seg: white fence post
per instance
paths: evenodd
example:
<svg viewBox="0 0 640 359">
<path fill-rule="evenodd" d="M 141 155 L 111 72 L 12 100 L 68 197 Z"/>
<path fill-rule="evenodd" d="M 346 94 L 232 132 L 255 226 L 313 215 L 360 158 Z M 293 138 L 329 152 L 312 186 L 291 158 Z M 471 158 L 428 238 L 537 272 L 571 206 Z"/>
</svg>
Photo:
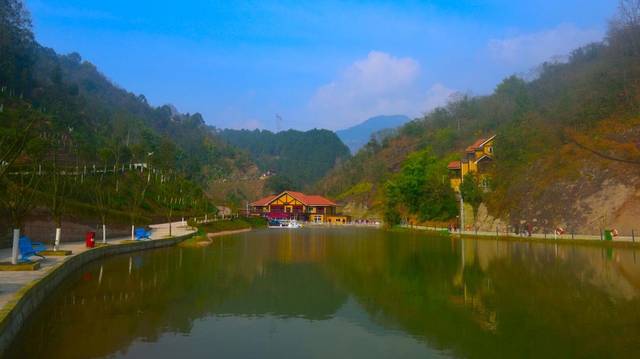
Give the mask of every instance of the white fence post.
<svg viewBox="0 0 640 359">
<path fill-rule="evenodd" d="M 55 236 L 54 247 L 54 251 L 57 251 L 60 243 L 61 229 L 62 228 L 58 228 L 60 227 L 56 228 Z"/>
<path fill-rule="evenodd" d="M 20 229 L 18 228 L 13 230 L 13 235 L 12 252 L 11 263 L 15 265 L 16 264 L 18 263 L 19 245 Z"/>
</svg>

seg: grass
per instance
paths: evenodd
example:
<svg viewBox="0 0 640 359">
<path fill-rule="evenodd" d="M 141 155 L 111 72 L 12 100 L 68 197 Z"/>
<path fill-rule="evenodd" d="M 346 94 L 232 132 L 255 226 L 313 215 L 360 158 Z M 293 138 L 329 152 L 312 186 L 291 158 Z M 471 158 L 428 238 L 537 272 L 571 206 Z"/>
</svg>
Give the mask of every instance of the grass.
<svg viewBox="0 0 640 359">
<path fill-rule="evenodd" d="M 251 228 L 263 228 L 267 226 L 266 220 L 262 218 L 240 218 L 236 219 L 228 220 L 223 220 L 212 222 L 205 224 L 201 224 L 197 225 L 198 233 L 213 233 L 225 231 L 242 229 Z"/>
<path fill-rule="evenodd" d="M 211 244 L 211 240 L 208 239 L 206 235 L 195 235 L 188 239 L 183 241 L 178 244 L 179 247 L 185 247 L 189 248 L 205 246 Z"/>
<path fill-rule="evenodd" d="M 253 228 L 263 228 L 267 226 L 267 221 L 262 218 L 239 218 L 237 219 L 216 221 L 205 224 L 197 224 L 198 231 L 196 235 L 178 244 L 181 247 L 199 247 L 208 245 L 212 242 L 207 236 L 208 233 L 214 233 Z"/>
</svg>

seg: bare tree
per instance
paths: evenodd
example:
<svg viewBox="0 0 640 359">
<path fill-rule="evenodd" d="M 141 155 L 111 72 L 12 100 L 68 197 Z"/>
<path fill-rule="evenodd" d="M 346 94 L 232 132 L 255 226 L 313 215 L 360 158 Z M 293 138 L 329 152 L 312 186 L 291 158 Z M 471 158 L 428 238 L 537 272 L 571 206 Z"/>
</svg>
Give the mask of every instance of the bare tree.
<svg viewBox="0 0 640 359">
<path fill-rule="evenodd" d="M 131 198 L 129 208 L 129 214 L 131 225 L 131 239 L 135 240 L 135 222 L 140 219 L 141 206 L 145 199 L 147 191 L 150 186 L 151 178 L 151 171 L 148 169 L 146 174 L 143 170 L 139 173 L 134 171 L 132 175 L 139 178 L 133 178 L 133 180 L 130 184 L 131 188 Z"/>
<path fill-rule="evenodd" d="M 17 265 L 18 257 L 18 241 L 20 237 L 20 232 L 24 224 L 24 220 L 36 205 L 36 191 L 41 179 L 36 166 L 32 164 L 31 168 L 20 171 L 11 178 L 0 178 L 0 182 L 3 184 L 4 195 L 0 197 L 0 203 L 7 211 L 13 227 L 12 257 L 11 262 Z"/>
<path fill-rule="evenodd" d="M 622 26 L 629 27 L 640 27 L 640 0 L 619 0 L 617 20 L 616 20 L 620 22 Z"/>
<path fill-rule="evenodd" d="M 34 115 L 25 117 L 24 121 L 12 121 L 12 119 L 0 117 L 0 178 L 4 177 L 13 164 L 23 152 L 28 143 L 34 137 L 34 128 L 38 118 Z"/>
</svg>

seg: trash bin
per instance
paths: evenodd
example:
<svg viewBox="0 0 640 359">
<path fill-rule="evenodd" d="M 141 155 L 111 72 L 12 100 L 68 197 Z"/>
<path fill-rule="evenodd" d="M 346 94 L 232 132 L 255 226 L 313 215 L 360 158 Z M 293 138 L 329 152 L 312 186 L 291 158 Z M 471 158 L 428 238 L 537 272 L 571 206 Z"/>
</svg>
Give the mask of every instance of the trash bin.
<svg viewBox="0 0 640 359">
<path fill-rule="evenodd" d="M 85 236 L 85 244 L 87 248 L 91 248 L 95 247 L 95 238 L 96 232 L 90 231 L 91 232 L 87 232 Z"/>
<path fill-rule="evenodd" d="M 613 239 L 613 235 L 612 230 L 608 229 L 607 229 L 605 230 L 604 231 L 604 240 L 608 241 L 612 241 Z"/>
</svg>

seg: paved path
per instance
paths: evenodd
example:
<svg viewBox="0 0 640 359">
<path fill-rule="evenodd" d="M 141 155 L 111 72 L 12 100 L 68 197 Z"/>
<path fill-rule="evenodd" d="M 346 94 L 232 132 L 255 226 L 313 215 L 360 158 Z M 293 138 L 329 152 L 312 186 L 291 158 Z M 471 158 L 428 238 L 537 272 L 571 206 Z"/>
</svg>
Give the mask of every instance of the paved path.
<svg viewBox="0 0 640 359">
<path fill-rule="evenodd" d="M 512 232 L 508 233 L 501 231 L 499 233 L 499 237 L 505 237 L 505 236 L 524 239 L 528 238 L 547 239 L 565 239 L 572 240 L 570 239 L 588 240 L 599 241 L 603 239 L 598 235 L 575 234 L 572 239 L 572 233 L 567 233 L 555 236 L 552 232 L 545 235 L 540 233 L 533 233 L 531 237 L 521 236 Z M 475 235 L 489 237 L 496 237 L 496 232 L 482 231 L 474 232 L 476 231 L 462 231 L 463 235 L 473 236 Z M 446 228 L 402 225 L 402 227 L 420 230 L 447 231 L 449 230 Z M 612 240 L 615 242 L 625 242 L 640 241 L 640 237 L 636 236 L 635 239 L 630 236 L 617 236 Z M 460 232 L 451 232 L 454 234 L 458 234 Z"/>
<path fill-rule="evenodd" d="M 69 256 L 57 256 L 47 257 L 41 261 L 41 268 L 35 271 L 21 271 L 17 272 L 5 271 L 0 271 L 0 308 L 3 308 L 7 302 L 11 300 L 16 292 L 29 283 L 40 278 L 53 269 L 61 265 L 65 260 L 88 250 L 85 246 L 84 242 L 70 242 L 66 243 L 62 242 L 60 246 L 60 250 L 70 250 L 74 253 Z M 151 225 L 151 240 L 166 238 L 169 233 L 169 223 Z M 180 236 L 194 233 L 194 231 L 181 222 L 174 222 L 172 225 L 172 236 Z M 0 262 L 10 262 L 11 258 L 11 248 L 0 249 Z M 121 241 L 130 239 L 130 236 L 108 239 L 106 243 L 111 243 L 115 244 Z"/>
</svg>

